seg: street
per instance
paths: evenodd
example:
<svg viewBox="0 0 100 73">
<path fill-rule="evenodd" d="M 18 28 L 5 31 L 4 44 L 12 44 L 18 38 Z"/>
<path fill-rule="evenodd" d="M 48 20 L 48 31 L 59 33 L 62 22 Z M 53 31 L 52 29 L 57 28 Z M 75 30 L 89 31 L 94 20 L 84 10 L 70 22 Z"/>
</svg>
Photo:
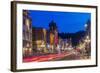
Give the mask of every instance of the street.
<svg viewBox="0 0 100 73">
<path fill-rule="evenodd" d="M 49 54 L 45 55 L 33 56 L 25 58 L 23 58 L 23 62 L 40 62 L 51 61 L 55 61 L 68 60 L 75 60 L 86 59 L 81 55 L 79 54 L 75 51 L 69 51 L 71 52 L 66 52 L 59 54 Z"/>
</svg>

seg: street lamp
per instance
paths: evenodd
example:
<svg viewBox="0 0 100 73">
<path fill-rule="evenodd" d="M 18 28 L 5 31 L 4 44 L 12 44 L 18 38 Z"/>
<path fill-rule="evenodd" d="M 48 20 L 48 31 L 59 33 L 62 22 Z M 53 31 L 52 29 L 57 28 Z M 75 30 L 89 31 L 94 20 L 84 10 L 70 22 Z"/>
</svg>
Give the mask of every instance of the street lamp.
<svg viewBox="0 0 100 73">
<path fill-rule="evenodd" d="M 86 27 L 84 28 L 87 28 L 87 24 L 83 25 Z"/>
<path fill-rule="evenodd" d="M 85 41 L 87 43 L 91 42 L 90 41 L 89 36 L 87 34 Z"/>
<path fill-rule="evenodd" d="M 86 36 L 86 39 L 89 39 L 89 36 Z"/>
<path fill-rule="evenodd" d="M 89 25 L 85 24 L 84 26 L 85 28 L 85 32 L 87 30 L 87 26 Z"/>
</svg>

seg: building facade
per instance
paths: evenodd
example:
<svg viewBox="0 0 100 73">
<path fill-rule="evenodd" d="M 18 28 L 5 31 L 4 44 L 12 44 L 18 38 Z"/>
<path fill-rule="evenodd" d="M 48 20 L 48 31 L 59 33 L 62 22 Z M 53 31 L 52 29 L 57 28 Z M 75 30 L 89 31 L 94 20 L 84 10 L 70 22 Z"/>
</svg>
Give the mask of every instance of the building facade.
<svg viewBox="0 0 100 73">
<path fill-rule="evenodd" d="M 33 51 L 33 52 L 37 53 L 35 52 L 47 53 L 46 42 L 47 44 L 47 30 L 43 28 L 41 28 L 37 27 L 39 28 L 35 27 L 32 29 L 32 31 L 33 35 L 32 33 L 33 37 L 32 35 L 33 40 L 32 38 Z"/>
<path fill-rule="evenodd" d="M 25 57 L 33 55 L 32 54 L 32 20 L 30 16 L 29 18 L 29 12 L 27 10 L 23 10 L 23 56 Z"/>
<path fill-rule="evenodd" d="M 87 25 L 85 29 L 86 29 L 85 40 L 85 44 L 86 42 L 85 46 L 87 55 L 90 56 L 91 54 L 91 24 L 90 20 L 88 20 Z"/>
<path fill-rule="evenodd" d="M 89 57 L 91 56 L 91 24 L 89 19 L 85 25 L 85 34 L 81 39 L 79 42 L 79 46 L 78 44 L 79 47 L 77 47 L 81 49 L 81 53 L 84 55 L 88 55 L 86 56 Z"/>
</svg>

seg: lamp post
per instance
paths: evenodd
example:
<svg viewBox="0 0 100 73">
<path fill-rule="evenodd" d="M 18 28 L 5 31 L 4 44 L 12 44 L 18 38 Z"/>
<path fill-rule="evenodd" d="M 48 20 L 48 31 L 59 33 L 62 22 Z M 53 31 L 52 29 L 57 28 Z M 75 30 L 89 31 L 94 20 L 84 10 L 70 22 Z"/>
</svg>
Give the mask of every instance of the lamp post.
<svg viewBox="0 0 100 73">
<path fill-rule="evenodd" d="M 87 28 L 87 24 L 84 25 L 86 31 Z"/>
<path fill-rule="evenodd" d="M 88 35 L 87 34 L 85 41 L 86 43 L 90 43 L 90 40 Z"/>
</svg>

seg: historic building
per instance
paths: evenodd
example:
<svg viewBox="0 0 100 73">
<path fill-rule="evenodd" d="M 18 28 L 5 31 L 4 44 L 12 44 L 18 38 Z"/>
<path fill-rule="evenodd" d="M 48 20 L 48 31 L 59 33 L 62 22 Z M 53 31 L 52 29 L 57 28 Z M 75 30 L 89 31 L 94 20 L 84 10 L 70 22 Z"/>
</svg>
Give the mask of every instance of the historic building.
<svg viewBox="0 0 100 73">
<path fill-rule="evenodd" d="M 51 21 L 49 25 L 49 30 L 46 29 L 41 27 L 34 27 L 33 25 L 32 31 L 32 35 L 33 41 L 32 39 L 33 44 L 32 42 L 33 48 L 33 52 L 39 52 L 39 51 L 44 53 L 48 53 L 48 51 L 51 52 L 53 53 L 55 49 L 53 48 L 56 48 L 58 43 L 58 33 L 56 23 L 53 21 Z M 48 47 L 49 45 L 49 49 Z M 49 50 L 50 50 L 51 51 L 49 51 Z"/>
<path fill-rule="evenodd" d="M 89 19 L 85 25 L 85 34 L 81 39 L 79 42 L 78 48 L 80 48 L 81 52 L 83 55 L 87 55 L 88 58 L 91 54 L 91 24 Z"/>
<path fill-rule="evenodd" d="M 49 24 L 49 40 L 51 51 L 53 54 L 57 49 L 55 48 L 57 48 L 59 41 L 58 35 L 58 31 L 56 23 L 53 21 L 52 20 Z"/>
<path fill-rule="evenodd" d="M 23 56 L 25 57 L 33 55 L 32 54 L 32 20 L 30 16 L 29 17 L 29 12 L 27 10 L 23 10 Z"/>
<path fill-rule="evenodd" d="M 91 53 L 91 23 L 89 19 L 88 21 L 85 28 L 86 31 L 85 36 L 85 44 L 86 42 L 85 46 L 86 52 L 89 57 Z"/>
<path fill-rule="evenodd" d="M 33 35 L 32 33 L 33 37 L 32 35 L 33 40 L 32 41 L 33 49 L 34 51 L 32 52 L 38 52 L 36 51 L 40 52 L 39 51 L 43 53 L 43 52 L 46 53 L 47 53 L 47 49 L 46 46 L 47 40 L 46 42 L 47 38 L 47 30 L 43 28 L 35 27 L 33 27 L 32 31 Z"/>
</svg>

